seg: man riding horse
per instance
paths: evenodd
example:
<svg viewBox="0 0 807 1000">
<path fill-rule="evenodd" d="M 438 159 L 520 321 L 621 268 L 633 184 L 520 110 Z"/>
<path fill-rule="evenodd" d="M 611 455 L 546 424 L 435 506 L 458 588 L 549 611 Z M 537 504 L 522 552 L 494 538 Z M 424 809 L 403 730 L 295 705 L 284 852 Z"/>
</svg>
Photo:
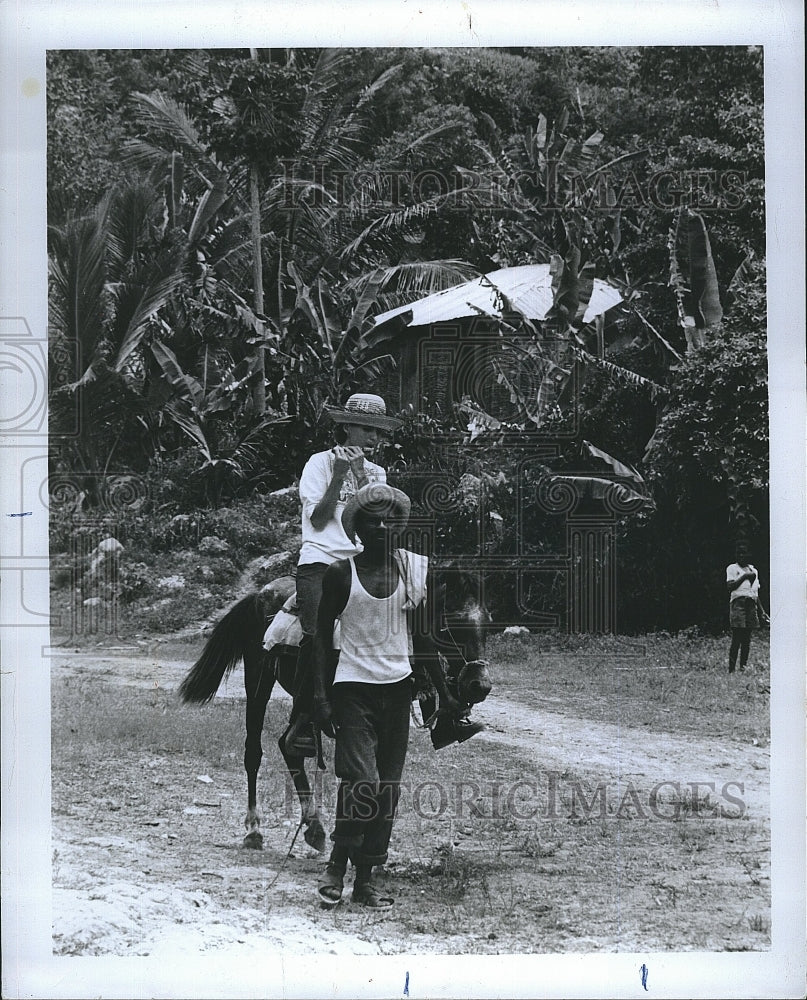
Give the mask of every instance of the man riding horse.
<svg viewBox="0 0 807 1000">
<path fill-rule="evenodd" d="M 239 600 L 215 626 L 200 656 L 180 686 L 179 695 L 185 702 L 207 703 L 239 660 L 243 660 L 246 701 L 246 736 L 244 757 L 248 794 L 244 847 L 261 848 L 263 841 L 257 803 L 257 777 L 263 755 L 261 737 L 267 705 L 276 681 L 288 692 L 297 694 L 296 719 L 310 716 L 313 678 L 307 673 L 307 702 L 300 703 L 299 697 L 310 661 L 316 612 L 303 623 L 309 627 L 308 663 L 291 647 L 278 646 L 269 651 L 263 646 L 267 624 L 295 592 L 295 579 L 286 576 Z M 434 688 L 425 693 L 431 671 L 422 672 L 416 665 L 424 717 L 430 721 L 432 742 L 436 750 L 468 738 L 483 727 L 466 719 L 469 707 L 485 699 L 491 686 L 484 650 L 484 626 L 489 619 L 470 576 L 446 566 L 429 566 L 427 619 L 439 652 L 439 673 L 435 673 Z M 307 734 L 302 729 L 302 739 L 291 739 L 290 726 L 277 742 L 300 800 L 305 842 L 319 850 L 325 849 L 325 835 L 305 768 L 305 756 L 312 756 L 317 742 L 309 721 Z M 336 413 L 337 422 L 370 420 L 350 426 L 370 428 L 376 438 L 379 426 L 389 427 L 380 397 L 361 395 Z M 320 465 L 325 465 L 326 479 L 323 493 L 336 511 L 348 502 L 338 499 L 347 474 L 337 460 L 345 461 L 345 454 L 334 451 L 320 453 Z M 318 604 L 322 577 L 339 556 L 316 568 L 305 570 L 315 564 L 301 561 L 296 587 L 305 592 L 305 580 L 300 587 L 300 572 L 308 578 L 308 605 Z M 300 485 L 309 525 L 304 531 L 314 551 L 316 508 L 310 483 Z M 351 459 L 380 477 L 384 470 L 367 462 L 363 454 L 346 459 L 351 471 L 351 490 L 360 478 L 351 465 Z M 339 531 L 349 555 L 361 552 L 361 544 L 346 535 L 340 517 Z M 437 692 L 441 692 L 443 712 L 438 712 Z"/>
<path fill-rule="evenodd" d="M 303 632 L 297 664 L 289 729 L 284 737 L 284 749 L 293 755 L 312 756 L 316 753 L 316 742 L 311 723 L 312 673 L 312 648 L 323 578 L 329 565 L 359 553 L 362 545 L 347 537 L 342 527 L 341 516 L 347 502 L 359 489 L 371 483 L 386 483 L 386 471 L 370 460 L 383 433 L 388 433 L 402 425 L 400 420 L 387 415 L 385 401 L 378 395 L 357 393 L 350 396 L 343 408 L 328 407 L 326 412 L 341 431 L 342 441 L 333 448 L 311 456 L 302 470 L 299 487 L 302 510 L 302 544 L 296 573 L 297 609 Z"/>
</svg>

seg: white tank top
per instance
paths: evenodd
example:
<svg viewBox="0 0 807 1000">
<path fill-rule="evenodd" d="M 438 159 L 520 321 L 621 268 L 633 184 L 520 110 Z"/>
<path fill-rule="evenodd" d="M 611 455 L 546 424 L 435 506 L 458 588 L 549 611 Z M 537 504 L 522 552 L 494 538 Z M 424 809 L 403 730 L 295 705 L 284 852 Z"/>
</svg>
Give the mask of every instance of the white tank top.
<svg viewBox="0 0 807 1000">
<path fill-rule="evenodd" d="M 389 684 L 405 679 L 411 672 L 407 619 L 404 607 L 407 595 L 404 583 L 399 574 L 398 585 L 388 598 L 377 598 L 368 593 L 359 580 L 354 559 L 350 557 L 351 585 L 349 596 L 341 617 L 340 653 L 334 683 L 353 682 L 376 684 Z"/>
</svg>

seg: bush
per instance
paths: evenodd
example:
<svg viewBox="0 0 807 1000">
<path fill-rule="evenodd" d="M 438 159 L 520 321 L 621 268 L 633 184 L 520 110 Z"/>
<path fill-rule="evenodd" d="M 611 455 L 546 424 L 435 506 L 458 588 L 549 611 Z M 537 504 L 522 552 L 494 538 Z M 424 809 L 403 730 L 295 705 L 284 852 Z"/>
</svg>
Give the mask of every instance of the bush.
<svg viewBox="0 0 807 1000">
<path fill-rule="evenodd" d="M 124 562 L 120 568 L 118 580 L 120 600 L 125 604 L 130 604 L 139 598 L 147 596 L 152 593 L 152 585 L 153 575 L 148 565 L 144 562 L 130 563 Z"/>
</svg>

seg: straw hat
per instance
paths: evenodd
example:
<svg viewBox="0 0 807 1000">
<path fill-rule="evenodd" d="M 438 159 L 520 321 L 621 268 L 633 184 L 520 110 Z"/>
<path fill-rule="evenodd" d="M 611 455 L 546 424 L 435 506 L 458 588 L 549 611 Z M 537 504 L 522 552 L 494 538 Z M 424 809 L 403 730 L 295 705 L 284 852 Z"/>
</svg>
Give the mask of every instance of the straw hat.
<svg viewBox="0 0 807 1000">
<path fill-rule="evenodd" d="M 398 428 L 402 425 L 401 419 L 386 415 L 386 405 L 384 399 L 378 395 L 366 393 L 355 393 L 349 397 L 344 407 L 326 406 L 325 410 L 328 415 L 335 423 L 374 427 L 380 430 L 390 432 Z"/>
<path fill-rule="evenodd" d="M 355 542 L 355 521 L 360 511 L 377 514 L 387 514 L 393 517 L 401 528 L 408 522 L 412 502 L 405 493 L 384 483 L 369 483 L 356 492 L 347 502 L 341 516 L 342 524 L 347 537 Z"/>
</svg>

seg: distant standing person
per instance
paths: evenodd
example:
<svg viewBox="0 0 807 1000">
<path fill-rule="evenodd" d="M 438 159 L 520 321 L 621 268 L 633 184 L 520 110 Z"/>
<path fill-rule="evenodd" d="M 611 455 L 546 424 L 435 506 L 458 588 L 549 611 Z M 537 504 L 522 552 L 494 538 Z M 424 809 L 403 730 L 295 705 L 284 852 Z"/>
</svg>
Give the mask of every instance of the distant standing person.
<svg viewBox="0 0 807 1000">
<path fill-rule="evenodd" d="M 329 564 L 359 554 L 363 546 L 345 535 L 341 517 L 346 503 L 359 489 L 369 484 L 386 482 L 386 470 L 370 460 L 378 445 L 382 434 L 389 433 L 401 426 L 401 420 L 387 415 L 385 400 L 376 394 L 356 393 L 348 398 L 344 407 L 327 407 L 326 412 L 339 429 L 341 441 L 329 450 L 316 453 L 309 458 L 301 474 L 299 492 L 302 508 L 302 545 L 297 568 L 297 607 L 303 633 L 295 676 L 294 699 L 289 728 L 283 740 L 284 750 L 292 756 L 314 756 L 316 752 L 314 729 L 311 722 L 313 637 L 316 629 L 317 612 L 322 592 L 322 581 Z"/>
<path fill-rule="evenodd" d="M 738 653 L 740 670 L 744 669 L 748 661 L 752 631 L 759 626 L 759 610 L 767 618 L 764 611 L 759 606 L 759 578 L 757 570 L 751 563 L 748 548 L 745 543 L 738 543 L 736 550 L 736 561 L 726 568 L 726 584 L 730 599 L 730 609 L 729 614 L 731 633 L 731 642 L 729 654 L 729 673 L 735 672 Z"/>
</svg>

